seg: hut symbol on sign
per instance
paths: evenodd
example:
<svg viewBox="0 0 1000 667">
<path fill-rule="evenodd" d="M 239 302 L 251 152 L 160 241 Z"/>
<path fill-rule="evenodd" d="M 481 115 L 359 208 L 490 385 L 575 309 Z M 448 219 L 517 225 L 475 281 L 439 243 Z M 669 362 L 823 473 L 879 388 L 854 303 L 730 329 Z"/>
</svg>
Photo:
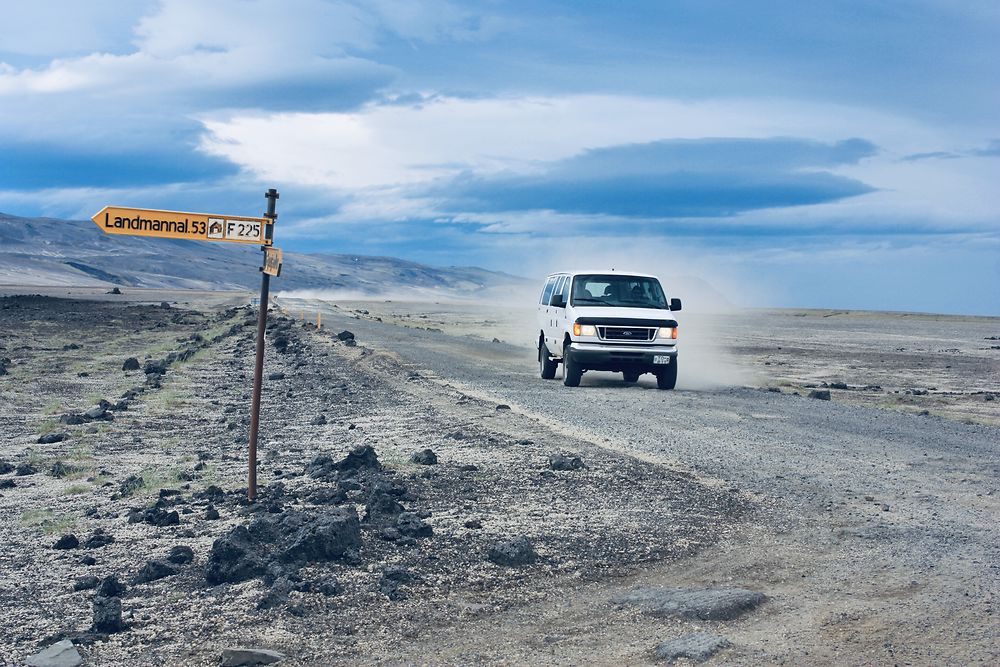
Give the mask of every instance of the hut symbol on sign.
<svg viewBox="0 0 1000 667">
<path fill-rule="evenodd" d="M 209 218 L 208 223 L 208 227 L 207 238 L 223 238 L 224 232 L 223 219 L 219 218 Z"/>
</svg>

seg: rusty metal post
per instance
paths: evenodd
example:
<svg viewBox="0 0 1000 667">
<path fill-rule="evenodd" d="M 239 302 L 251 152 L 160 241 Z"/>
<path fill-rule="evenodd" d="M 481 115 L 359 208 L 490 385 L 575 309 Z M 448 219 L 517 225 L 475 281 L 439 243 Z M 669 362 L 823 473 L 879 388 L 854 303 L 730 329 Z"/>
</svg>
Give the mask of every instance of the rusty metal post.
<svg viewBox="0 0 1000 667">
<path fill-rule="evenodd" d="M 254 502 L 257 494 L 257 445 L 259 429 L 259 418 L 262 389 L 264 352 L 269 293 L 269 284 L 270 276 L 262 270 L 262 277 L 256 343 L 256 351 L 249 440 L 248 469 L 248 484 L 247 497 L 249 502 Z M 279 195 L 276 189 L 271 188 L 264 194 L 268 201 L 265 216 L 269 221 L 265 226 L 264 236 L 267 241 L 273 239 L 273 225 L 277 217 L 275 210 Z M 266 246 L 262 246 L 261 251 L 265 251 Z"/>
</svg>

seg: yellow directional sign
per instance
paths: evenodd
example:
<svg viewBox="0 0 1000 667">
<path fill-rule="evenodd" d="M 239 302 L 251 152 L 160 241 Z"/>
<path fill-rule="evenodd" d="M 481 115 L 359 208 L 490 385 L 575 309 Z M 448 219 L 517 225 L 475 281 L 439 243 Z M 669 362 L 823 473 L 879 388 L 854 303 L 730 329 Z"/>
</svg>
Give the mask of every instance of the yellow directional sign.
<svg viewBox="0 0 1000 667">
<path fill-rule="evenodd" d="M 106 233 L 206 241 L 271 245 L 272 241 L 265 238 L 264 229 L 269 220 L 261 218 L 117 207 L 107 206 L 92 217 L 93 222 Z"/>
<path fill-rule="evenodd" d="M 280 248 L 269 247 L 265 249 L 264 264 L 261 271 L 269 275 L 277 277 L 280 276 L 283 258 L 283 254 Z"/>
</svg>

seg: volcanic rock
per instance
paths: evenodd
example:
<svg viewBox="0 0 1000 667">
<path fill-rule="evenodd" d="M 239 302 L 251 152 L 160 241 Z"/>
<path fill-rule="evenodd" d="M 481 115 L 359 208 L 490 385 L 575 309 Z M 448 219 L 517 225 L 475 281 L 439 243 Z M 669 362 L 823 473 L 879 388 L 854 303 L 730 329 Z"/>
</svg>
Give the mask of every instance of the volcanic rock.
<svg viewBox="0 0 1000 667">
<path fill-rule="evenodd" d="M 216 520 L 220 518 L 220 514 L 216 508 L 212 505 L 207 505 L 204 517 L 207 520 Z"/>
<path fill-rule="evenodd" d="M 53 444 L 69 439 L 69 434 L 64 432 L 57 432 L 55 433 L 49 433 L 41 436 L 36 440 L 37 444 Z"/>
<path fill-rule="evenodd" d="M 821 400 L 831 400 L 831 392 L 828 390 L 823 390 L 818 389 L 809 391 L 808 397 L 811 398 Z"/>
<path fill-rule="evenodd" d="M 384 572 L 380 580 L 379 589 L 391 600 L 396 601 L 406 599 L 407 595 L 400 589 L 401 584 L 407 583 L 413 580 L 414 576 L 410 572 L 403 568 L 398 566 L 388 566 Z"/>
<path fill-rule="evenodd" d="M 53 546 L 54 549 L 63 550 L 74 549 L 79 546 L 79 539 L 73 534 L 65 534 L 59 538 Z"/>
<path fill-rule="evenodd" d="M 122 619 L 122 611 L 121 600 L 117 597 L 109 597 L 96 596 L 93 601 L 93 629 L 99 632 L 108 633 L 114 633 L 125 629 Z"/>
<path fill-rule="evenodd" d="M 36 467 L 32 464 L 28 462 L 25 462 L 18 465 L 15 469 L 15 475 L 20 476 L 26 476 L 36 474 L 38 471 Z"/>
<path fill-rule="evenodd" d="M 557 453 L 549 456 L 548 466 L 551 470 L 564 471 L 568 471 L 581 469 L 585 467 L 581 457 Z"/>
<path fill-rule="evenodd" d="M 315 417 L 311 420 L 310 425 L 317 426 L 327 425 L 327 419 L 325 415 L 321 414 Z"/>
<path fill-rule="evenodd" d="M 739 588 L 684 589 L 680 588 L 639 588 L 627 594 L 616 597 L 613 601 L 619 604 L 629 604 L 638 606 L 651 616 L 666 617 L 673 616 L 697 620 L 725 621 L 734 619 L 756 608 L 768 598 L 761 593 Z"/>
<path fill-rule="evenodd" d="M 434 465 L 438 463 L 438 458 L 434 451 L 428 448 L 415 452 L 411 455 L 410 460 L 413 463 L 421 465 Z"/>
<path fill-rule="evenodd" d="M 532 543 L 527 537 L 522 536 L 509 540 L 495 543 L 488 549 L 487 559 L 495 564 L 503 566 L 519 566 L 532 563 L 538 559 Z"/>
<path fill-rule="evenodd" d="M 154 559 L 148 561 L 132 580 L 132 584 L 138 584 L 147 583 L 177 574 L 178 570 L 167 562 L 160 560 Z"/>
<path fill-rule="evenodd" d="M 172 547 L 166 559 L 168 562 L 178 565 L 183 565 L 191 563 L 194 558 L 194 553 L 192 548 L 184 545 L 177 545 Z"/>
<path fill-rule="evenodd" d="M 342 341 L 355 340 L 355 334 L 347 330 L 345 330 L 340 332 L 336 335 L 338 339 Z"/>
<path fill-rule="evenodd" d="M 90 549 L 99 548 L 115 542 L 114 536 L 105 532 L 102 528 L 98 528 L 91 536 L 87 538 L 83 544 L 85 548 Z"/>
<path fill-rule="evenodd" d="M 15 470 L 15 466 L 10 463 L 6 461 L 0 461 L 0 474 L 9 474 Z"/>
<path fill-rule="evenodd" d="M 403 537 L 419 538 L 430 537 L 434 534 L 431 525 L 421 519 L 417 514 L 410 512 L 403 512 L 397 518 L 395 527 Z"/>
<path fill-rule="evenodd" d="M 137 358 L 133 357 L 128 357 L 124 362 L 122 368 L 123 371 L 130 371 L 139 370 L 141 366 Z"/>
<path fill-rule="evenodd" d="M 695 632 L 674 639 L 661 642 L 655 649 L 655 657 L 659 660 L 664 660 L 671 663 L 680 658 L 686 658 L 695 662 L 703 662 L 720 650 L 732 645 L 725 637 L 705 632 Z"/>
<path fill-rule="evenodd" d="M 128 496 L 132 494 L 137 490 L 143 486 L 144 482 L 143 478 L 137 475 L 130 475 L 124 480 L 120 484 L 118 493 L 123 496 Z"/>
<path fill-rule="evenodd" d="M 285 659 L 285 655 L 278 652 L 264 649 L 227 648 L 222 650 L 222 661 L 219 667 L 251 667 L 275 663 Z"/>
<path fill-rule="evenodd" d="M 77 667 L 82 664 L 82 658 L 76 648 L 70 640 L 62 640 L 47 647 L 41 651 L 26 658 L 24 663 L 28 667 Z"/>
<path fill-rule="evenodd" d="M 114 575 L 110 575 L 101 580 L 97 591 L 97 595 L 102 597 L 109 598 L 119 597 L 125 593 L 126 589 L 124 585 L 119 582 L 118 578 Z"/>
<path fill-rule="evenodd" d="M 75 472 L 77 468 L 66 464 L 61 461 L 56 461 L 51 467 L 49 471 L 49 475 L 55 478 L 60 479 L 65 477 Z"/>
<path fill-rule="evenodd" d="M 100 584 L 100 579 L 94 575 L 84 575 L 84 576 L 77 578 L 74 583 L 73 590 L 76 591 L 90 590 L 95 588 Z"/>
</svg>

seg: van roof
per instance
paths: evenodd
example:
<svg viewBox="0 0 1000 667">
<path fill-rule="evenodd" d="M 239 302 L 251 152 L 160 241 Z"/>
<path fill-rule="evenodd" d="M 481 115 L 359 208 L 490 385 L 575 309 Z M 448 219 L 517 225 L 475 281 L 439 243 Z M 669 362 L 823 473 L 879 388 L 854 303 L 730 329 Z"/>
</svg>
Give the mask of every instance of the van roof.
<svg viewBox="0 0 1000 667">
<path fill-rule="evenodd" d="M 559 271 L 548 274 L 547 278 L 556 275 L 568 275 L 572 276 L 581 275 L 603 275 L 601 274 L 613 275 L 632 276 L 636 277 L 659 278 L 657 276 L 650 274 L 632 271 L 627 271 L 608 269 L 596 269 L 592 270 L 583 270 Z"/>
</svg>

